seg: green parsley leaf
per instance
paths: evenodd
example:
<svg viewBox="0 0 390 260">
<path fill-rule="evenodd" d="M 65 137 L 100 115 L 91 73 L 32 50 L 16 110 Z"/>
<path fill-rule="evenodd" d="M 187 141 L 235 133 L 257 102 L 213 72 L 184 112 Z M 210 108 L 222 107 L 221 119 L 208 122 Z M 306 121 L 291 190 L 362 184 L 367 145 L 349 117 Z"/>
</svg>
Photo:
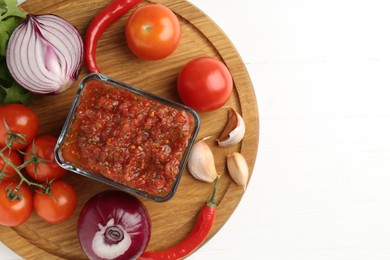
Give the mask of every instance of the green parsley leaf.
<svg viewBox="0 0 390 260">
<path fill-rule="evenodd" d="M 0 56 L 5 56 L 6 52 L 7 43 L 9 39 L 9 37 L 8 28 L 2 23 L 0 23 L 0 36 L 1 34 L 0 41 Z"/>
<path fill-rule="evenodd" d="M 1 87 L 2 90 L 0 94 L 0 99 L 3 93 L 4 97 L 3 95 L 3 102 L 1 103 L 7 104 L 16 103 L 20 103 L 26 105 L 30 105 L 33 100 L 34 100 L 34 96 L 32 93 L 25 89 L 15 82 L 14 81 L 12 85 L 11 86 L 6 88 L 2 86 Z"/>
<path fill-rule="evenodd" d="M 0 69 L 0 103 L 8 104 L 9 103 L 21 103 L 25 105 L 29 105 L 34 99 L 34 95 L 30 92 L 22 87 L 14 80 L 9 72 L 6 62 L 6 50 L 9 39 L 11 35 L 16 28 L 23 20 L 27 15 L 18 9 L 18 0 L 0 0 Z"/>
<path fill-rule="evenodd" d="M 8 86 L 12 84 L 14 80 L 10 74 L 5 61 L 1 61 L 0 59 L 0 85 L 4 86 Z"/>
<path fill-rule="evenodd" d="M 0 0 L 0 15 L 3 15 L 7 10 L 7 8 L 4 0 Z"/>
<path fill-rule="evenodd" d="M 0 21 L 6 20 L 5 19 L 13 16 L 16 17 L 25 18 L 26 16 L 26 14 L 21 11 L 18 7 L 18 1 L 16 0 L 0 0 L 0 11 L 1 13 L 0 17 Z M 6 10 L 5 12 L 3 11 Z"/>
<path fill-rule="evenodd" d="M 12 33 L 20 23 L 21 23 L 22 19 L 18 17 L 9 17 L 9 18 L 5 20 L 0 22 L 0 36 L 1 34 L 0 41 L 0 56 L 5 56 L 6 54 L 6 49 L 9 38 Z"/>
</svg>

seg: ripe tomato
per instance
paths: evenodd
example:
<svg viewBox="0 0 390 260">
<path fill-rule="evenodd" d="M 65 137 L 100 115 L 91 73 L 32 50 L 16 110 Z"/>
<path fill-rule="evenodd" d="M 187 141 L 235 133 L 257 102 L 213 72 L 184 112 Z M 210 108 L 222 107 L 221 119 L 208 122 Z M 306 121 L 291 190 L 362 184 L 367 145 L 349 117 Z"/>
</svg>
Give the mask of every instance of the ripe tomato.
<svg viewBox="0 0 390 260">
<path fill-rule="evenodd" d="M 13 190 L 18 184 L 18 182 L 12 181 L 4 181 L 0 183 L 0 224 L 2 225 L 14 227 L 19 225 L 27 221 L 32 214 L 33 206 L 33 196 L 31 191 L 29 187 L 24 183 L 22 184 L 17 193 L 19 197 L 12 200 L 7 196 L 7 189 Z"/>
<path fill-rule="evenodd" d="M 175 14 L 168 8 L 160 4 L 149 4 L 137 8 L 129 17 L 126 24 L 126 28 L 125 32 L 128 46 L 133 53 L 140 58 L 147 60 L 156 60 L 165 58 L 172 53 L 178 46 L 181 36 L 180 24 Z"/>
<path fill-rule="evenodd" d="M 17 173 L 14 168 L 13 168 L 7 164 L 5 160 L 0 155 L 0 172 L 4 173 L 3 178 L 3 180 L 10 179 L 16 176 L 18 174 Z M 21 165 L 22 161 L 22 160 L 18 152 L 13 150 L 5 149 L 2 153 L 3 156 L 10 162 L 15 166 L 17 166 Z"/>
<path fill-rule="evenodd" d="M 178 92 L 184 104 L 200 112 L 208 112 L 222 107 L 227 101 L 231 95 L 233 87 L 232 77 L 226 66 L 219 60 L 209 57 L 200 57 L 192 60 L 185 65 L 180 72 L 177 81 Z"/>
<path fill-rule="evenodd" d="M 0 107 L 0 146 L 3 147 L 8 143 L 12 142 L 12 149 L 21 149 L 27 146 L 37 134 L 39 129 L 39 125 L 38 118 L 35 112 L 30 108 L 20 104 L 9 104 Z"/>
<path fill-rule="evenodd" d="M 50 190 L 51 194 L 43 194 L 39 189 L 34 195 L 33 202 L 34 208 L 37 214 L 43 219 L 48 222 L 53 223 L 59 223 L 64 221 L 68 219 L 74 212 L 76 208 L 77 204 L 77 196 L 76 192 L 72 186 L 66 182 L 62 180 L 54 180 L 50 185 Z"/>
<path fill-rule="evenodd" d="M 40 158 L 37 163 L 34 162 L 27 165 L 25 168 L 28 174 L 33 178 L 37 180 L 42 182 L 49 181 L 55 178 L 59 178 L 63 176 L 67 171 L 58 165 L 54 158 L 54 149 L 58 138 L 48 135 L 44 135 L 37 138 L 27 147 L 25 156 L 24 157 L 24 162 L 31 160 L 31 155 L 35 154 L 36 157 Z M 42 160 L 39 162 L 40 159 L 44 159 Z"/>
</svg>

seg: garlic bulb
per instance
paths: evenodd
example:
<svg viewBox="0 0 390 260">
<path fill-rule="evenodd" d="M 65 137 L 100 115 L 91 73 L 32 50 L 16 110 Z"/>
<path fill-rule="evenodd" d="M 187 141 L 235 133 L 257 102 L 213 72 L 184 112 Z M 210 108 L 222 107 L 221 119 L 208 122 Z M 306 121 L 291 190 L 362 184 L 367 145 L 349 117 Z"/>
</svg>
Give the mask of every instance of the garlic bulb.
<svg viewBox="0 0 390 260">
<path fill-rule="evenodd" d="M 243 119 L 240 114 L 239 114 L 232 108 L 230 108 L 228 114 L 228 121 L 224 129 L 217 140 L 219 146 L 223 146 L 224 147 L 233 145 L 239 143 L 243 138 L 245 134 L 245 124 Z"/>
<path fill-rule="evenodd" d="M 241 153 L 235 152 L 233 154 L 229 154 L 227 157 L 227 164 L 228 170 L 233 180 L 239 185 L 243 186 L 245 190 L 245 188 L 248 181 L 249 176 L 249 172 L 247 163 L 244 157 Z"/>
<path fill-rule="evenodd" d="M 202 140 L 194 144 L 188 158 L 188 168 L 190 172 L 196 179 L 210 183 L 214 181 L 218 175 L 216 171 L 215 163 L 213 154 L 209 146 Z"/>
</svg>

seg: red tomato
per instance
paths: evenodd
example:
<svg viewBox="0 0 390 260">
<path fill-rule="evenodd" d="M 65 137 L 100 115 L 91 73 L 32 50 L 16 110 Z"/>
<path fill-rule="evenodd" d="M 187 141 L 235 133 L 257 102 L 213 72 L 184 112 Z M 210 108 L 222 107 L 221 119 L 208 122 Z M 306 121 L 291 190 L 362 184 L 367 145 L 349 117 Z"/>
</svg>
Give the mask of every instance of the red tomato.
<svg viewBox="0 0 390 260">
<path fill-rule="evenodd" d="M 12 149 L 21 149 L 27 146 L 33 139 L 37 134 L 39 129 L 39 125 L 38 118 L 35 112 L 30 108 L 20 104 L 8 104 L 0 107 L 0 146 L 3 147 L 8 143 L 12 142 Z"/>
<path fill-rule="evenodd" d="M 76 192 L 72 186 L 66 182 L 62 180 L 54 180 L 50 185 L 50 194 L 43 194 L 41 190 L 35 192 L 33 200 L 34 209 L 39 216 L 46 221 L 52 223 L 59 223 L 64 221 L 68 219 L 74 212 L 76 208 L 77 204 L 77 196 Z"/>
<path fill-rule="evenodd" d="M 155 60 L 162 59 L 174 52 L 178 45 L 181 37 L 180 25 L 177 17 L 170 9 L 160 4 L 149 4 L 137 8 L 128 18 L 125 32 L 128 45 L 133 53 L 140 58 L 147 60 Z"/>
<path fill-rule="evenodd" d="M 187 63 L 181 70 L 178 77 L 177 84 L 179 94 L 184 104 L 200 112 L 208 112 L 222 107 L 227 101 L 231 95 L 233 87 L 232 77 L 226 66 L 219 60 L 209 57 L 199 57 L 201 58 L 196 58 Z"/>
<path fill-rule="evenodd" d="M 44 182 L 49 181 L 53 179 L 62 177 L 67 171 L 58 165 L 54 158 L 54 149 L 58 138 L 49 135 L 45 135 L 37 138 L 28 146 L 26 150 L 26 154 L 24 157 L 24 162 L 31 160 L 30 154 L 31 155 L 35 154 L 36 157 L 39 158 L 37 163 L 33 162 L 27 165 L 25 168 L 28 174 L 33 178 L 39 181 Z M 39 162 L 40 158 L 42 160 Z"/>
<path fill-rule="evenodd" d="M 22 184 L 17 193 L 19 197 L 12 200 L 7 196 L 7 189 L 15 189 L 19 182 L 11 181 L 4 181 L 0 183 L 0 224 L 7 226 L 17 226 L 27 221 L 32 214 L 33 206 L 33 198 L 32 193 L 29 187 L 24 183 Z"/>
<path fill-rule="evenodd" d="M 0 172 L 4 173 L 3 178 L 4 180 L 14 178 L 17 174 L 17 173 L 14 168 L 7 164 L 5 160 L 4 160 L 2 156 L 0 156 Z M 13 150 L 5 149 L 2 153 L 3 156 L 10 162 L 15 166 L 20 166 L 22 162 L 22 160 L 18 152 Z"/>
</svg>

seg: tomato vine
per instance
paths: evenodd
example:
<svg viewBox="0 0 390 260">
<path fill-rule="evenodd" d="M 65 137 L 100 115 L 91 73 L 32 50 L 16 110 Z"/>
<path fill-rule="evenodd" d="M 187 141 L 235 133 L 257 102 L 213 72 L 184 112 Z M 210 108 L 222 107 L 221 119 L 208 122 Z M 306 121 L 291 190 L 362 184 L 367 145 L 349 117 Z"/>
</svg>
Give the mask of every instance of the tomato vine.
<svg viewBox="0 0 390 260">
<path fill-rule="evenodd" d="M 33 143 L 32 141 L 33 151 L 31 154 L 18 150 L 21 155 L 28 155 L 31 159 L 24 161 L 21 165 L 16 165 L 7 157 L 5 153 L 10 152 L 14 141 L 18 140 L 19 143 L 21 141 L 17 138 L 20 138 L 24 136 L 22 134 L 14 133 L 7 127 L 8 134 L 5 141 L 7 145 L 0 149 L 0 158 L 5 162 L 3 168 L 0 173 L 0 182 L 6 177 L 8 177 L 4 170 L 8 167 L 10 167 L 16 172 L 20 179 L 18 185 L 14 189 L 8 188 L 7 191 L 7 196 L 11 201 L 22 198 L 18 194 L 19 190 L 23 183 L 25 183 L 29 186 L 34 186 L 34 187 L 42 189 L 45 194 L 50 193 L 50 181 L 47 181 L 45 185 L 41 183 L 30 180 L 25 177 L 22 171 L 25 167 L 33 163 L 35 171 L 38 163 L 44 163 L 48 161 L 35 155 L 34 141 Z M 7 125 L 5 121 L 4 119 L 4 125 Z"/>
</svg>

